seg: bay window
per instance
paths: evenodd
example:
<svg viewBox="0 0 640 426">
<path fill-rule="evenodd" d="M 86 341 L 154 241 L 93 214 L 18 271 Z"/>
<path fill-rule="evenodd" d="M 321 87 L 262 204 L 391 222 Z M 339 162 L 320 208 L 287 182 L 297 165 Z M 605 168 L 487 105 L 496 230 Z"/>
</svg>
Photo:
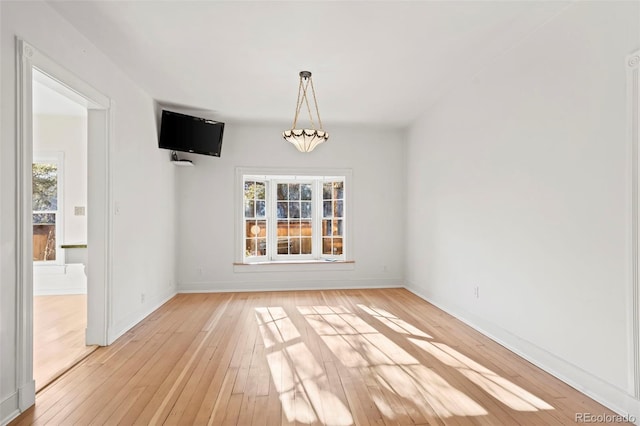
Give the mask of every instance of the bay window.
<svg viewBox="0 0 640 426">
<path fill-rule="evenodd" d="M 344 261 L 346 257 L 346 243 L 345 236 L 347 231 L 346 216 L 346 175 L 254 174 L 239 174 L 241 180 L 242 202 L 242 263 L 314 261 Z"/>
</svg>

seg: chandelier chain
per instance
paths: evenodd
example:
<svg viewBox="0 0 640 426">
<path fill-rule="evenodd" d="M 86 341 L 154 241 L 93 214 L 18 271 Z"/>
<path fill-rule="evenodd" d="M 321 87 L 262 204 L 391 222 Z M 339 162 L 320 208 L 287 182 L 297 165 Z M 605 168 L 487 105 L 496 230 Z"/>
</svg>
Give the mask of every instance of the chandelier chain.
<svg viewBox="0 0 640 426">
<path fill-rule="evenodd" d="M 312 130 L 316 128 L 315 127 L 308 99 L 307 92 L 309 82 L 311 82 L 312 88 L 313 90 L 313 84 L 311 78 L 312 77 L 309 77 L 306 82 L 305 86 L 303 88 L 303 97 L 306 103 L 307 109 L 309 114 L 309 118 Z M 314 96 L 314 102 L 315 100 L 315 94 Z"/>
<path fill-rule="evenodd" d="M 302 105 L 301 99 L 302 85 L 302 78 L 301 76 L 300 81 L 298 93 L 296 104 L 296 112 L 295 114 L 293 123 L 292 128 L 295 128 L 297 124 L 297 120 L 299 115 L 300 109 Z"/>
<path fill-rule="evenodd" d="M 311 78 L 309 78 L 310 83 L 311 85 L 314 102 L 320 130 L 324 129 L 323 128 L 322 122 L 319 114 L 319 110 L 317 102 L 317 99 L 315 91 L 313 82 Z"/>
</svg>

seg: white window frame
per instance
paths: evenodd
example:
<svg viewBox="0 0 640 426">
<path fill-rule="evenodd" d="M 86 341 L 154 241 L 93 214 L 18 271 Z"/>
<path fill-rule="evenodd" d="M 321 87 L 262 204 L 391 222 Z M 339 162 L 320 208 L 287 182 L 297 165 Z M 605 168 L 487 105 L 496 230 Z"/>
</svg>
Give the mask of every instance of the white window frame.
<svg viewBox="0 0 640 426">
<path fill-rule="evenodd" d="M 254 168 L 238 167 L 236 171 L 236 237 L 235 264 L 275 264 L 298 263 L 339 263 L 352 262 L 351 221 L 351 181 L 352 173 L 351 169 L 291 169 L 269 168 Z M 313 190 L 312 205 L 312 255 L 277 255 L 277 195 L 275 191 L 276 182 L 305 183 L 311 180 L 315 181 Z M 266 209 L 267 233 L 271 236 L 267 241 L 267 256 L 246 256 L 245 247 L 244 198 L 244 181 L 253 179 L 259 181 L 268 179 L 271 183 L 267 185 L 266 192 L 267 205 Z M 322 183 L 333 180 L 344 180 L 343 227 L 343 250 L 342 255 L 323 255 L 321 230 L 322 216 Z"/>
<path fill-rule="evenodd" d="M 64 152 L 60 151 L 58 152 L 34 152 L 33 159 L 33 164 L 55 164 L 57 167 L 57 211 L 53 212 L 56 216 L 56 230 L 55 234 L 56 242 L 56 259 L 51 261 L 33 261 L 34 267 L 51 266 L 59 266 L 65 264 L 65 251 L 60 248 L 64 234 Z M 32 206 L 32 215 L 35 212 Z M 41 213 L 49 213 L 47 212 L 38 212 Z"/>
</svg>

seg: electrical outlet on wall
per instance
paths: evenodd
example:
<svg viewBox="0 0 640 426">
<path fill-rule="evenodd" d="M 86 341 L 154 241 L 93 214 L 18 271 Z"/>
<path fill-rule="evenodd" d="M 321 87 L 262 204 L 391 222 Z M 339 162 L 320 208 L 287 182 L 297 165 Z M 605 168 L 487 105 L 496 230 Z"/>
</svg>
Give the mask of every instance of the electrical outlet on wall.
<svg viewBox="0 0 640 426">
<path fill-rule="evenodd" d="M 475 298 L 479 298 L 479 286 L 475 286 L 474 289 L 474 294 Z"/>
</svg>

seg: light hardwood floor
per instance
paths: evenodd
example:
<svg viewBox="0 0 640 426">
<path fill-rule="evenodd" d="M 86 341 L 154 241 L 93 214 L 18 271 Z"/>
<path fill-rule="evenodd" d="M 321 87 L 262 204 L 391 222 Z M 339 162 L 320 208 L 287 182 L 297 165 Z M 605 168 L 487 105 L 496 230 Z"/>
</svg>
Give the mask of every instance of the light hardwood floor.
<svg viewBox="0 0 640 426">
<path fill-rule="evenodd" d="M 36 382 L 36 389 L 39 390 L 43 388 L 83 358 L 96 349 L 96 346 L 85 346 L 85 333 L 87 317 L 86 295 L 58 295 L 54 296 L 34 296 L 34 378 Z"/>
<path fill-rule="evenodd" d="M 293 424 L 341 425 L 433 424 L 538 425 L 574 424 L 575 413 L 614 413 L 403 289 L 372 290 L 191 294 L 179 294 L 110 346 L 100 348 L 38 395 L 36 404 L 11 424 L 65 424 L 270 425 Z"/>
</svg>

